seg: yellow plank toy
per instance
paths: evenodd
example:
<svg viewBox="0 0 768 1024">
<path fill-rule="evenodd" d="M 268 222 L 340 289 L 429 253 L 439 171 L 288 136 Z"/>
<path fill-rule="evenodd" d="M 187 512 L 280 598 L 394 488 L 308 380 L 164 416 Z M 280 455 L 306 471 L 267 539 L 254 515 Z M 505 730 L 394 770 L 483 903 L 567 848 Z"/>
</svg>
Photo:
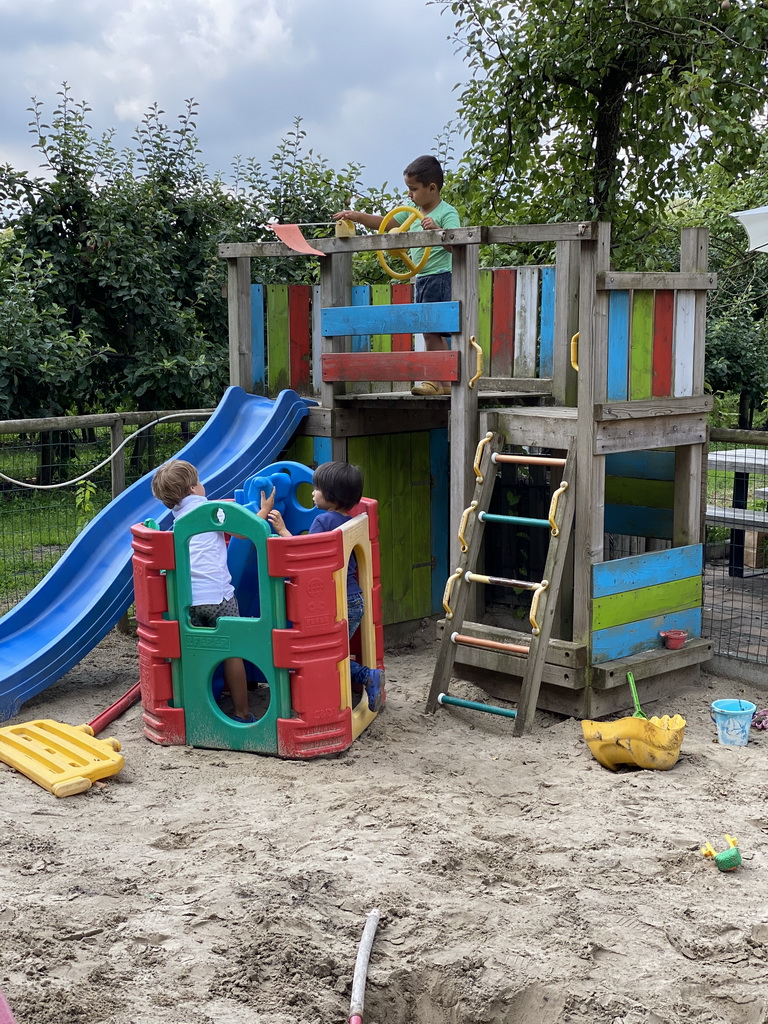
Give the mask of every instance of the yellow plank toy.
<svg viewBox="0 0 768 1024">
<path fill-rule="evenodd" d="M 124 758 L 118 752 L 121 748 L 119 741 L 113 738 L 102 740 L 95 737 L 90 725 L 71 726 L 51 720 L 37 720 L 0 729 L 0 760 L 25 775 L 57 797 L 63 797 L 83 792 L 90 788 L 93 781 L 116 774 L 124 766 Z"/>
</svg>

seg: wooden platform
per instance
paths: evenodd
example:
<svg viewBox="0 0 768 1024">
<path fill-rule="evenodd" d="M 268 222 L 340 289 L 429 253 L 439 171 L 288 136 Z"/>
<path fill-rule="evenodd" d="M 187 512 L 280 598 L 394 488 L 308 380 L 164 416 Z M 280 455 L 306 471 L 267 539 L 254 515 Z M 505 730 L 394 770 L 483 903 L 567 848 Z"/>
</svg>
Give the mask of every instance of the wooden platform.
<svg viewBox="0 0 768 1024">
<path fill-rule="evenodd" d="M 651 702 L 681 686 L 699 679 L 700 665 L 713 655 L 713 643 L 705 639 L 691 639 L 678 652 L 664 648 L 594 666 L 591 685 L 587 685 L 587 652 L 584 646 L 561 640 L 551 640 L 547 655 L 538 704 L 540 709 L 578 718 L 600 718 L 632 708 L 632 699 L 625 675 L 630 670 L 638 683 L 640 702 Z M 457 675 L 477 684 L 494 698 L 514 702 L 519 698 L 526 661 L 525 656 L 493 650 L 457 645 L 455 660 Z M 527 633 L 466 621 L 461 629 L 465 635 L 509 643 L 526 644 L 531 640 Z M 442 636 L 446 621 L 442 619 L 437 623 L 438 637 Z"/>
</svg>

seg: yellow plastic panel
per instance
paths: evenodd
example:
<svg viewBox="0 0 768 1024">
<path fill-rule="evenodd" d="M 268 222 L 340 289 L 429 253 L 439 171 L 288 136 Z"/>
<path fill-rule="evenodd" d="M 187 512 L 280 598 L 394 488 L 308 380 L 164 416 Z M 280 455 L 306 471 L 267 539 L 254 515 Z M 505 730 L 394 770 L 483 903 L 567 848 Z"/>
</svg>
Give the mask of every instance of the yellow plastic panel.
<svg viewBox="0 0 768 1024">
<path fill-rule="evenodd" d="M 678 761 L 687 721 L 679 715 L 643 719 L 632 716 L 612 722 L 582 721 L 582 728 L 585 739 L 594 757 L 605 767 L 614 770 L 620 765 L 633 765 L 645 769 L 668 770 Z"/>
<path fill-rule="evenodd" d="M 89 725 L 71 726 L 50 720 L 37 720 L 0 729 L 0 759 L 58 797 L 63 797 L 90 789 L 92 781 L 116 774 L 124 766 L 124 759 L 118 752 L 121 744 L 113 738 L 103 740 L 95 738 Z"/>
</svg>

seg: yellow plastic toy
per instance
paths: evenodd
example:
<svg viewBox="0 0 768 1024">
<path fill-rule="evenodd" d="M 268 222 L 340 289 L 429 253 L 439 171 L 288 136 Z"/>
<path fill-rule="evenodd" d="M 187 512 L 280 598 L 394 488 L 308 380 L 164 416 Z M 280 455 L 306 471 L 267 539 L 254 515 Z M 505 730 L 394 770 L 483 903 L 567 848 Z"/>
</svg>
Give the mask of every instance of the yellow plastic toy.
<svg viewBox="0 0 768 1024">
<path fill-rule="evenodd" d="M 725 872 L 733 870 L 742 864 L 742 859 L 741 854 L 738 848 L 738 839 L 725 833 L 724 837 L 729 847 L 724 851 L 717 853 L 708 841 L 700 850 L 705 857 L 713 859 L 715 864 L 719 870 Z"/>
<path fill-rule="evenodd" d="M 384 271 L 390 276 L 398 280 L 407 280 L 419 273 L 425 266 L 431 252 L 431 248 L 425 248 L 422 258 L 417 265 L 413 263 L 408 252 L 404 249 L 388 250 L 392 254 L 405 263 L 410 269 L 405 272 L 399 272 L 390 267 L 386 259 L 385 251 L 377 251 L 377 257 Z M 385 214 L 378 229 L 378 233 L 383 234 L 388 232 L 388 225 L 396 214 L 403 212 L 409 214 L 401 224 L 394 228 L 388 233 L 398 233 L 407 232 L 416 219 L 423 220 L 423 215 L 418 209 L 408 206 L 399 206 Z"/>
<path fill-rule="evenodd" d="M 620 765 L 633 765 L 646 769 L 667 770 L 672 768 L 678 761 L 687 721 L 679 715 L 666 716 L 643 719 L 634 716 L 623 718 L 613 722 L 582 721 L 583 734 L 592 754 L 604 767 L 614 770 Z"/>
<path fill-rule="evenodd" d="M 64 797 L 89 790 L 93 781 L 118 773 L 124 765 L 124 758 L 118 752 L 122 746 L 114 737 L 103 740 L 94 737 L 93 729 L 89 725 L 71 726 L 50 720 L 37 720 L 0 729 L 0 759 L 58 797 Z"/>
</svg>

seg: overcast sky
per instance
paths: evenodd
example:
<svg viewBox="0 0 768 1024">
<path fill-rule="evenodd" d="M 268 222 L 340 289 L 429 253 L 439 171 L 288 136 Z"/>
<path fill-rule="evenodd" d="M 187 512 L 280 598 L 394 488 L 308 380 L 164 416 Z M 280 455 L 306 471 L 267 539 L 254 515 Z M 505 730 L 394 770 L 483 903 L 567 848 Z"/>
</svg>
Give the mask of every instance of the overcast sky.
<svg viewBox="0 0 768 1024">
<path fill-rule="evenodd" d="M 402 169 L 414 156 L 434 150 L 434 139 L 456 115 L 456 84 L 466 79 L 466 69 L 448 37 L 453 24 L 442 7 L 416 0 L 151 0 L 0 0 L 0 161 L 21 170 L 37 171 L 40 162 L 28 131 L 32 96 L 42 100 L 49 115 L 65 80 L 75 98 L 91 105 L 90 123 L 97 132 L 114 127 L 123 146 L 148 107 L 156 101 L 172 122 L 190 97 L 199 102 L 198 127 L 203 162 L 226 176 L 236 155 L 266 163 L 297 114 L 302 116 L 308 145 L 338 169 L 351 160 L 365 164 L 363 185 L 400 187 Z"/>
</svg>

